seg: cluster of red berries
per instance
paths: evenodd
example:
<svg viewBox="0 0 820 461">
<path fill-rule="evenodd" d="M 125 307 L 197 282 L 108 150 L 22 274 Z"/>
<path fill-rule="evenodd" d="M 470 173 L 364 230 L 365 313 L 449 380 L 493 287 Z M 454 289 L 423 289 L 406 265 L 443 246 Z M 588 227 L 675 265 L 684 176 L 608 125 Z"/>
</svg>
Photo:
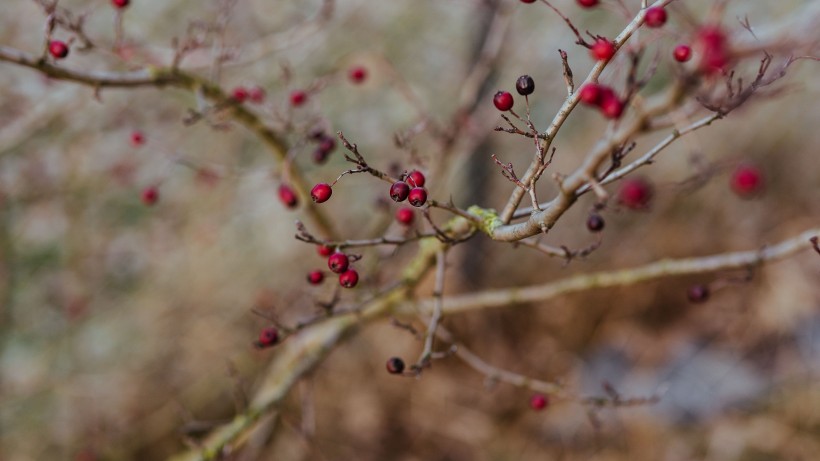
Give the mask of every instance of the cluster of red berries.
<svg viewBox="0 0 820 461">
<path fill-rule="evenodd" d="M 414 207 L 421 207 L 427 202 L 427 192 L 424 187 L 426 180 L 425 176 L 419 170 L 413 170 L 398 181 L 392 184 L 389 190 L 389 194 L 392 200 L 399 202 L 406 200 Z M 409 219 L 412 223 L 412 218 Z"/>
<path fill-rule="evenodd" d="M 317 249 L 318 254 L 323 257 L 327 257 L 328 268 L 334 273 L 339 274 L 339 282 L 342 287 L 347 288 L 352 288 L 357 285 L 359 278 L 358 272 L 354 269 L 350 267 L 350 260 L 349 256 L 328 246 L 320 245 Z M 308 282 L 313 285 L 321 284 L 324 280 L 325 276 L 321 270 L 314 270 L 308 273 L 307 278 Z"/>
<path fill-rule="evenodd" d="M 604 85 L 593 83 L 589 83 L 582 86 L 579 91 L 579 98 L 581 102 L 589 106 L 597 107 L 606 118 L 613 119 L 619 119 L 623 113 L 625 106 L 625 102 L 621 100 L 613 89 Z"/>
<path fill-rule="evenodd" d="M 266 93 L 264 89 L 258 86 L 247 88 L 243 86 L 238 86 L 233 89 L 231 93 L 231 99 L 236 102 L 241 104 L 247 101 L 257 104 L 263 103 L 266 97 Z"/>
<path fill-rule="evenodd" d="M 310 136 L 310 140 L 316 143 L 317 145 L 312 157 L 314 162 L 318 164 L 322 164 L 326 162 L 330 155 L 336 148 L 336 140 L 322 131 L 317 131 Z"/>
</svg>

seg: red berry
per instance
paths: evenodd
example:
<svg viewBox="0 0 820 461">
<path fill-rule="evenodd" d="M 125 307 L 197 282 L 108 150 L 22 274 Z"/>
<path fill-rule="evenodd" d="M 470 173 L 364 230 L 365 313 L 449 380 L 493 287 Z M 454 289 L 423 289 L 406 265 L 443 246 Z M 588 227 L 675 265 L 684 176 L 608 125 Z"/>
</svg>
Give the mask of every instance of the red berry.
<svg viewBox="0 0 820 461">
<path fill-rule="evenodd" d="M 270 347 L 274 345 L 278 342 L 279 338 L 278 330 L 274 327 L 268 327 L 261 330 L 258 339 L 255 344 L 257 348 L 265 348 Z"/>
<path fill-rule="evenodd" d="M 586 224 L 589 231 L 594 232 L 598 232 L 604 229 L 605 225 L 604 219 L 597 213 L 594 213 L 589 216 Z"/>
<path fill-rule="evenodd" d="M 397 210 L 395 217 L 398 222 L 403 225 L 409 226 L 413 223 L 415 215 L 413 209 L 404 207 Z"/>
<path fill-rule="evenodd" d="M 320 149 L 329 153 L 335 150 L 336 144 L 335 139 L 331 137 L 326 135 L 322 135 L 319 139 L 319 149 Z"/>
<path fill-rule="evenodd" d="M 348 269 L 349 265 L 349 258 L 345 254 L 340 252 L 336 252 L 331 255 L 328 259 L 328 266 L 331 271 L 335 273 L 343 273 Z"/>
<path fill-rule="evenodd" d="M 404 371 L 405 367 L 404 361 L 400 358 L 396 357 L 391 357 L 386 363 L 386 367 L 387 371 L 391 374 L 400 374 Z"/>
<path fill-rule="evenodd" d="M 537 0 L 521 0 L 522 3 L 525 3 L 530 4 L 535 2 Z"/>
<path fill-rule="evenodd" d="M 415 207 L 421 207 L 427 200 L 427 193 L 425 189 L 420 187 L 416 187 L 411 189 L 408 195 L 408 202 Z"/>
<path fill-rule="evenodd" d="M 356 66 L 349 69 L 348 74 L 349 79 L 355 84 L 359 84 L 363 83 L 366 79 L 368 74 L 366 68 L 362 66 Z"/>
<path fill-rule="evenodd" d="M 332 193 L 332 189 L 330 185 L 326 183 L 320 183 L 315 185 L 312 189 L 310 194 L 312 198 L 315 203 L 324 203 L 331 197 Z"/>
<path fill-rule="evenodd" d="M 410 191 L 410 186 L 406 182 L 402 181 L 398 181 L 391 186 L 389 191 L 391 199 L 397 202 L 401 202 L 405 200 L 408 196 Z"/>
<path fill-rule="evenodd" d="M 144 204 L 148 206 L 152 206 L 152 205 L 156 204 L 159 198 L 159 191 L 157 186 L 149 186 L 144 189 L 141 194 L 141 199 Z"/>
<path fill-rule="evenodd" d="M 289 186 L 285 184 L 281 184 L 278 189 L 278 195 L 281 202 L 288 208 L 295 208 L 298 204 L 298 197 L 293 189 Z"/>
<path fill-rule="evenodd" d="M 605 61 L 611 59 L 614 55 L 616 51 L 615 45 L 609 40 L 600 38 L 595 40 L 590 50 L 592 57 L 597 60 L 601 61 Z"/>
<path fill-rule="evenodd" d="M 124 8 L 128 6 L 129 6 L 130 0 L 112 0 L 112 4 L 117 8 Z"/>
<path fill-rule="evenodd" d="M 540 411 L 546 408 L 549 404 L 549 400 L 547 396 L 540 394 L 534 394 L 530 400 L 530 407 L 536 411 Z"/>
<path fill-rule="evenodd" d="M 697 284 L 689 287 L 687 291 L 687 296 L 690 302 L 695 303 L 701 303 L 707 301 L 709 297 L 710 293 L 709 288 L 705 285 L 701 284 Z"/>
<path fill-rule="evenodd" d="M 613 119 L 617 119 L 621 117 L 624 109 L 624 102 L 620 100 L 614 91 L 603 91 L 599 105 L 602 113 L 606 118 Z"/>
<path fill-rule="evenodd" d="M 740 198 L 751 198 L 757 195 L 762 191 L 764 184 L 764 179 L 761 170 L 755 166 L 748 164 L 744 164 L 737 167 L 731 176 L 730 183 L 732 189 Z"/>
<path fill-rule="evenodd" d="M 590 8 L 598 5 L 598 0 L 577 0 L 577 2 L 581 7 L 586 8 Z"/>
<path fill-rule="evenodd" d="M 663 7 L 651 7 L 646 11 L 645 20 L 645 24 L 649 27 L 654 28 L 658 28 L 662 26 L 666 23 L 667 19 L 667 13 Z"/>
<path fill-rule="evenodd" d="M 313 285 L 317 285 L 322 283 L 324 279 L 324 273 L 319 270 L 315 270 L 310 272 L 307 276 L 307 279 L 309 283 Z"/>
<path fill-rule="evenodd" d="M 303 105 L 307 99 L 307 92 L 300 90 L 293 90 L 290 94 L 290 102 L 291 106 L 296 107 Z"/>
<path fill-rule="evenodd" d="M 263 103 L 266 97 L 266 92 L 263 88 L 258 86 L 254 86 L 248 90 L 248 96 L 251 102 L 258 104 Z"/>
<path fill-rule="evenodd" d="M 356 286 L 358 282 L 359 276 L 357 272 L 353 269 L 349 269 L 340 274 L 339 278 L 339 282 L 342 287 L 347 288 L 352 288 Z"/>
<path fill-rule="evenodd" d="M 682 44 L 675 47 L 673 51 L 673 56 L 676 61 L 681 62 L 686 62 L 691 59 L 692 53 L 691 47 L 687 45 Z"/>
<path fill-rule="evenodd" d="M 133 147 L 138 147 L 144 144 L 145 142 L 145 138 L 144 133 L 138 130 L 136 130 L 131 133 L 130 138 L 131 143 Z"/>
<path fill-rule="evenodd" d="M 412 170 L 407 176 L 406 181 L 410 186 L 417 187 L 424 187 L 426 180 L 424 174 L 417 170 Z"/>
<path fill-rule="evenodd" d="M 247 89 L 241 86 L 233 89 L 231 94 L 231 98 L 236 102 L 241 103 L 245 102 L 248 98 L 249 94 Z"/>
<path fill-rule="evenodd" d="M 57 40 L 53 40 L 49 42 L 48 50 L 50 54 L 56 59 L 63 59 L 68 55 L 69 51 L 69 47 L 65 42 Z"/>
<path fill-rule="evenodd" d="M 517 79 L 516 84 L 516 90 L 520 95 L 525 96 L 532 94 L 534 92 L 535 86 L 534 81 L 531 76 L 527 75 L 522 75 Z"/>
<path fill-rule="evenodd" d="M 621 204 L 631 209 L 646 209 L 653 196 L 653 189 L 651 185 L 646 179 L 640 177 L 624 180 L 618 193 L 618 199 Z"/>
<path fill-rule="evenodd" d="M 702 28 L 697 32 L 694 43 L 695 48 L 699 54 L 698 68 L 703 72 L 707 74 L 721 73 L 731 62 L 731 53 L 728 42 L 728 38 L 722 29 L 718 26 L 707 26 Z"/>
<path fill-rule="evenodd" d="M 327 257 L 333 254 L 334 250 L 333 248 L 325 245 L 321 245 L 317 246 L 317 252 L 320 256 L 325 257 Z"/>
<path fill-rule="evenodd" d="M 589 83 L 582 86 L 579 91 L 579 98 L 582 103 L 589 105 L 598 105 L 601 99 L 602 91 L 603 86 L 593 83 Z"/>
<path fill-rule="evenodd" d="M 498 91 L 493 98 L 493 102 L 496 108 L 501 111 L 506 111 L 510 110 L 513 106 L 514 102 L 512 95 L 508 92 L 504 91 Z"/>
</svg>

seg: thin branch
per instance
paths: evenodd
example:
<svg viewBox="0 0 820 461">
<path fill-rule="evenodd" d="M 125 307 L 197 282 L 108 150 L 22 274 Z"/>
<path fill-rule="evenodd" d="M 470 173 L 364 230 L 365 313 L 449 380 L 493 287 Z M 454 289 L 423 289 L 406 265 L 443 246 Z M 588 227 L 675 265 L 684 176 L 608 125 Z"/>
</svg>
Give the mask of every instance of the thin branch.
<svg viewBox="0 0 820 461">
<path fill-rule="evenodd" d="M 429 321 L 427 331 L 425 335 L 424 347 L 416 364 L 412 367 L 416 373 L 419 373 L 425 368 L 429 366 L 433 355 L 433 348 L 437 330 L 442 316 L 442 310 L 445 274 L 445 257 L 446 253 L 442 250 L 436 254 L 436 267 L 435 284 L 433 294 L 433 315 Z"/>
</svg>

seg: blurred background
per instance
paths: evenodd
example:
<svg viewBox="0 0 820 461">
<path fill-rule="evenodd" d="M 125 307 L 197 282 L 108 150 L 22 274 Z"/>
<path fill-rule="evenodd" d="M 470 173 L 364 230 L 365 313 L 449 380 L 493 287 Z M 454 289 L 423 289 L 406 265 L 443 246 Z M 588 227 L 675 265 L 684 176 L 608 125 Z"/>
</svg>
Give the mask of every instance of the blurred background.
<svg viewBox="0 0 820 461">
<path fill-rule="evenodd" d="M 316 288 L 305 283 L 306 272 L 326 265 L 312 246 L 294 241 L 295 221 L 306 217 L 281 205 L 276 191 L 287 175 L 250 133 L 215 116 L 190 125 L 183 121 L 198 102 L 190 94 L 172 89 L 102 90 L 47 79 L 33 71 L 0 62 L 0 459 L 165 459 L 242 410 L 275 350 L 255 350 L 253 340 L 270 321 L 252 310 L 270 313 L 286 324 L 307 318 L 335 292 L 333 278 Z M 820 449 L 820 256 L 805 252 L 755 270 L 671 279 L 450 317 L 443 323 L 487 362 L 538 378 L 558 381 L 584 395 L 603 395 L 608 382 L 624 397 L 662 396 L 658 404 L 590 413 L 580 404 L 561 402 L 540 413 L 528 409 L 529 392 L 502 384 L 488 389 L 482 377 L 453 358 L 438 361 L 419 379 L 401 379 L 384 372 L 384 360 L 397 355 L 412 363 L 423 345 L 385 320 L 360 330 L 293 391 L 265 440 L 256 440 L 232 459 L 408 460 L 810 460 Z M 378 168 L 419 168 L 429 173 L 431 195 L 460 206 L 502 207 L 512 188 L 489 159 L 493 152 L 522 170 L 532 156 L 530 140 L 491 130 L 502 122 L 489 100 L 496 89 L 512 90 L 519 74 L 533 75 L 537 89 L 530 99 L 533 123 L 544 129 L 566 93 L 557 48 L 568 50 L 577 82 L 593 65 L 560 19 L 544 5 L 505 0 L 496 6 L 476 0 L 368 2 L 361 0 L 306 2 L 133 0 L 123 14 L 123 37 L 115 47 L 115 9 L 104 0 L 63 0 L 59 5 L 85 17 L 85 31 L 98 47 L 84 53 L 75 42 L 64 67 L 125 70 L 170 63 L 173 40 L 207 34 L 207 47 L 186 57 L 182 64 L 205 75 L 217 75 L 209 63 L 217 46 L 231 56 L 218 74 L 224 88 L 262 86 L 268 98 L 252 109 L 288 130 L 294 157 L 312 183 L 333 181 L 347 166 L 338 151 L 323 165 L 314 165 L 306 134 L 315 127 L 344 132 Z M 787 238 L 820 223 L 819 125 L 817 62 L 797 63 L 771 96 L 758 99 L 708 128 L 681 139 L 641 174 L 651 178 L 657 193 L 650 210 L 606 209 L 602 246 L 586 258 L 566 263 L 534 251 L 477 237 L 448 255 L 447 294 L 540 283 L 584 272 L 629 267 L 661 259 L 752 249 Z M 488 86 L 484 88 L 469 137 L 443 153 L 428 129 L 452 117 L 471 61 L 496 7 L 508 14 L 509 26 Z M 367 176 L 343 178 L 326 207 L 345 239 L 401 234 L 383 183 Z M 732 3 L 722 19 L 735 38 L 751 40 L 737 19 L 746 17 L 759 34 L 816 33 L 818 7 L 812 0 Z M 44 13 L 34 0 L 10 0 L 0 20 L 0 44 L 36 53 L 43 44 Z M 593 111 L 578 109 L 560 131 L 553 172 L 570 172 L 607 127 Z M 389 280 L 415 252 L 411 246 L 364 250 L 362 287 L 343 294 L 346 300 L 362 299 Z M 689 32 L 711 2 L 680 0 L 663 30 L 639 36 L 665 57 Z M 628 22 L 614 0 L 587 12 L 568 0 L 554 1 L 581 29 L 612 37 Z M 585 196 L 543 241 L 582 249 L 598 240 L 584 226 L 594 198 Z M 740 163 L 755 163 L 765 174 L 766 192 L 751 201 L 729 192 L 730 172 Z M 695 282 L 723 286 L 705 304 L 689 304 L 685 289 Z M 662 58 L 650 94 L 674 77 L 673 63 Z M 304 107 L 289 108 L 288 95 L 295 89 L 313 89 Z M 393 136 L 419 126 L 426 119 L 428 130 L 397 147 Z M 369 77 L 359 86 L 345 79 L 350 66 L 365 66 Z M 621 82 L 627 68 L 617 61 L 601 80 Z M 145 206 L 140 193 L 157 186 L 158 203 Z M 637 154 L 651 147 L 659 135 L 638 140 Z M 549 197 L 555 187 L 546 179 L 540 197 Z M 623 1 L 634 12 L 638 0 Z M 418 292 L 429 297 L 431 283 Z"/>
</svg>

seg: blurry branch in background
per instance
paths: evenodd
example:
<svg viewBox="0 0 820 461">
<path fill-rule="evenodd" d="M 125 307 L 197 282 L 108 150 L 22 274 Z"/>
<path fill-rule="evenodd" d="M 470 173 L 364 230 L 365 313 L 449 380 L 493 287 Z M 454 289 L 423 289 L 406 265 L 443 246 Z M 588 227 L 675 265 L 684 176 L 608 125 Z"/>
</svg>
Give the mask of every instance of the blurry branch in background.
<svg viewBox="0 0 820 461">
<path fill-rule="evenodd" d="M 54 79 L 69 81 L 93 87 L 98 92 L 103 88 L 170 87 L 183 89 L 203 97 L 215 106 L 226 110 L 231 117 L 257 136 L 274 156 L 282 163 L 287 159 L 288 145 L 283 136 L 271 128 L 254 112 L 233 100 L 222 88 L 195 74 L 176 68 L 148 68 L 131 72 L 86 71 L 61 67 L 22 51 L 0 45 L 0 60 L 36 70 Z M 336 235 L 329 217 L 312 203 L 307 192 L 311 189 L 297 165 L 291 164 L 289 175 L 290 183 L 299 193 L 305 211 L 315 223 L 323 236 L 335 239 Z"/>
</svg>

